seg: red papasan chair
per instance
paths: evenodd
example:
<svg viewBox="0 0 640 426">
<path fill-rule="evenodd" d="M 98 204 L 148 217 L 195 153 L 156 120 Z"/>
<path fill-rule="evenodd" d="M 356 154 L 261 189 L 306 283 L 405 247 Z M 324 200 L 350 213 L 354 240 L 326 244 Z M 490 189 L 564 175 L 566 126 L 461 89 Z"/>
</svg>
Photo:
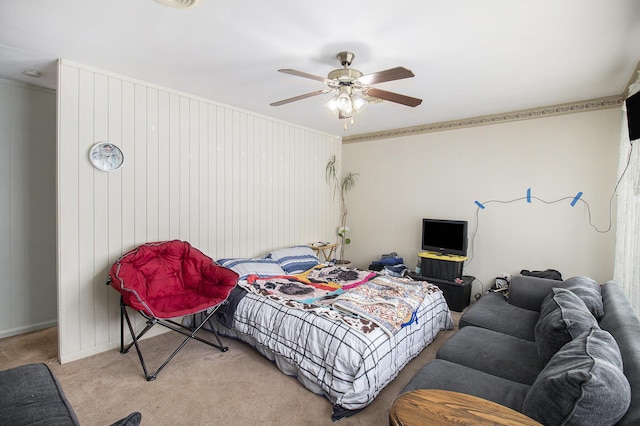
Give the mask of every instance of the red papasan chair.
<svg viewBox="0 0 640 426">
<path fill-rule="evenodd" d="M 214 332 L 217 344 L 195 335 L 211 318 L 227 298 L 237 282 L 238 276 L 234 271 L 220 266 L 209 257 L 185 241 L 174 240 L 143 244 L 123 255 L 112 265 L 107 283 L 121 294 L 121 353 L 127 353 L 133 344 L 135 346 L 147 381 L 155 380 L 158 374 L 190 340 L 194 339 L 224 351 L 229 350 L 222 343 L 218 335 Z M 187 337 L 153 374 L 149 374 L 139 345 L 139 339 L 157 324 L 162 325 Z M 146 320 L 146 327 L 136 335 L 127 311 L 127 307 L 139 312 Z M 187 327 L 173 320 L 186 315 L 193 315 L 193 326 Z M 124 341 L 124 325 L 125 319 L 133 341 L 125 348 Z M 207 312 L 200 324 L 195 324 L 196 313 Z"/>
</svg>

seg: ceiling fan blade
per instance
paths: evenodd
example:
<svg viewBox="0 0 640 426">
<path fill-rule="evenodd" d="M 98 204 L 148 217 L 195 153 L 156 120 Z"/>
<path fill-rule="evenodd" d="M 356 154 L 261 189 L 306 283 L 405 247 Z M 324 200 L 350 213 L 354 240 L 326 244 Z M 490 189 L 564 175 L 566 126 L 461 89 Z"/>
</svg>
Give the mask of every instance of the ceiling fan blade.
<svg viewBox="0 0 640 426">
<path fill-rule="evenodd" d="M 330 92 L 333 90 L 331 89 L 323 89 L 325 90 L 320 90 L 300 95 L 290 98 L 271 103 L 270 105 L 273 106 L 278 106 L 289 103 L 308 98 L 314 96 L 319 95 Z"/>
<path fill-rule="evenodd" d="M 326 83 L 327 79 L 324 77 L 322 77 L 311 74 L 305 72 L 299 71 L 292 69 L 280 69 L 277 71 L 284 73 L 292 75 L 319 81 Z"/>
<path fill-rule="evenodd" d="M 366 94 L 369 96 L 401 104 L 412 107 L 416 107 L 422 103 L 421 99 L 411 97 L 392 92 L 387 91 L 374 88 L 369 88 Z"/>
<path fill-rule="evenodd" d="M 390 81 L 413 77 L 415 76 L 412 71 L 403 67 L 397 67 L 390 69 L 365 75 L 357 79 L 363 84 L 368 85 L 380 83 Z"/>
</svg>

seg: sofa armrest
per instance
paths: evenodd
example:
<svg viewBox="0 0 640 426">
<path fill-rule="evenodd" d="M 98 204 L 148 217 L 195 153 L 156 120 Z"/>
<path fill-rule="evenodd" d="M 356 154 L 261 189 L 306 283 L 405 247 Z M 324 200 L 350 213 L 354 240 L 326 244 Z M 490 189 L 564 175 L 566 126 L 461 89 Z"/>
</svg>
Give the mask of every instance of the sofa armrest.
<svg viewBox="0 0 640 426">
<path fill-rule="evenodd" d="M 525 309 L 540 312 L 540 306 L 545 297 L 548 295 L 552 288 L 560 285 L 562 281 L 548 279 L 529 276 L 514 276 L 509 284 L 509 295 L 508 300 L 510 304 Z"/>
<path fill-rule="evenodd" d="M 640 424 L 640 320 L 619 284 L 611 280 L 601 287 L 605 315 L 600 320 L 600 327 L 611 333 L 618 345 L 622 357 L 624 373 L 631 386 L 631 404 L 623 418 L 616 425 L 625 426 L 636 425 Z"/>
</svg>

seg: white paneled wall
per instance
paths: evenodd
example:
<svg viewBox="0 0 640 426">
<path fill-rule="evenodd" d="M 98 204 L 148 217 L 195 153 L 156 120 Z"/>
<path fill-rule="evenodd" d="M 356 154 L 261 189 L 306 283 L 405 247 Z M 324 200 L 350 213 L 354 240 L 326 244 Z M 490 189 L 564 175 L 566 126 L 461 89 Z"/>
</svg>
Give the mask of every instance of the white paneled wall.
<svg viewBox="0 0 640 426">
<path fill-rule="evenodd" d="M 56 97 L 53 91 L 6 80 L 0 80 L 0 277 L 0 338 L 52 326 L 56 324 L 55 223 L 55 101 Z"/>
<path fill-rule="evenodd" d="M 123 253 L 144 242 L 174 239 L 186 240 L 213 258 L 259 256 L 275 248 L 319 240 L 334 240 L 338 207 L 324 178 L 325 163 L 331 154 L 340 155 L 341 139 L 298 127 L 200 98 L 62 60 L 59 70 L 58 110 L 58 245 L 60 360 L 66 362 L 116 347 L 119 343 L 119 299 L 117 293 L 105 285 L 108 268 Z M 109 173 L 94 169 L 88 159 L 89 148 L 98 141 L 111 141 L 124 151 L 125 163 L 119 170 Z"/>
</svg>

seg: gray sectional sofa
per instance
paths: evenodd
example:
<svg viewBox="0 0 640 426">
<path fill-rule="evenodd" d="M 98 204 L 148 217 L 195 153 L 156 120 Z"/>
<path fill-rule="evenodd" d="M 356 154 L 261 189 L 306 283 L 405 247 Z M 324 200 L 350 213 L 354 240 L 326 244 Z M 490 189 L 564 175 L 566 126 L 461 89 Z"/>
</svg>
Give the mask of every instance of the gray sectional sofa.
<svg viewBox="0 0 640 426">
<path fill-rule="evenodd" d="M 79 421 L 60 384 L 54 374 L 46 364 L 39 363 L 37 364 L 29 364 L 5 370 L 0 372 L 0 425 L 10 425 L 14 426 L 27 425 L 80 425 Z M 111 425 L 113 426 L 138 426 L 141 421 L 141 413 L 135 412 Z"/>
<path fill-rule="evenodd" d="M 517 275 L 510 283 L 508 299 L 499 293 L 488 293 L 464 313 L 459 322 L 460 330 L 439 349 L 435 360 L 428 363 L 415 375 L 402 392 L 418 389 L 442 389 L 474 395 L 514 409 L 546 425 L 640 425 L 640 322 L 617 283 L 610 281 L 601 286 L 587 277 L 573 277 L 563 282 Z"/>
</svg>

